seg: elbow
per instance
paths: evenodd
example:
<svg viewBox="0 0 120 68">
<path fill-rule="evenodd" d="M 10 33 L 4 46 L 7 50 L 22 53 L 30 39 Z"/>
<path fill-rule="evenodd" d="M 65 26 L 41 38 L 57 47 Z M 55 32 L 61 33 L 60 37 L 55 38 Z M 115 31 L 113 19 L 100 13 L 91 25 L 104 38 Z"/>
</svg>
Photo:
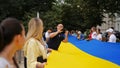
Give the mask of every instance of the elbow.
<svg viewBox="0 0 120 68">
<path fill-rule="evenodd" d="M 53 38 L 55 36 L 51 36 L 48 38 Z"/>
<path fill-rule="evenodd" d="M 49 38 L 53 38 L 54 36 L 54 34 L 50 34 Z"/>
<path fill-rule="evenodd" d="M 68 42 L 68 39 L 64 39 L 66 40 L 63 40 L 63 42 Z"/>
</svg>

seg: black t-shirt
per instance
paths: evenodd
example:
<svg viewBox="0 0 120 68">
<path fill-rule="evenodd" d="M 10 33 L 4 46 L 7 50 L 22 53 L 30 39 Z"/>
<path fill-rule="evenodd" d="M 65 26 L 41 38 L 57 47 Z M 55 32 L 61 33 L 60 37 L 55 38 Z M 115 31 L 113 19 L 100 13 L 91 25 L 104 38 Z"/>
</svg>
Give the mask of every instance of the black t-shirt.
<svg viewBox="0 0 120 68">
<path fill-rule="evenodd" d="M 47 43 L 49 48 L 56 50 L 58 50 L 59 46 L 62 40 L 63 42 L 64 38 L 64 34 L 62 33 L 57 34 L 55 37 L 49 39 L 49 41 Z"/>
</svg>

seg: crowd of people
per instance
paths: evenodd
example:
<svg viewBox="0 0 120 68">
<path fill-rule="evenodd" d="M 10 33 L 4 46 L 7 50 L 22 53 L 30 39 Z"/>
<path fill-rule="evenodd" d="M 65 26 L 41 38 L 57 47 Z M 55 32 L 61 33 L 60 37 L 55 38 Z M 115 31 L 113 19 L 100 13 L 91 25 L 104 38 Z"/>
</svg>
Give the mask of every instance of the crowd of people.
<svg viewBox="0 0 120 68">
<path fill-rule="evenodd" d="M 4 20 L 3 20 L 0 25 L 0 68 L 19 68 L 19 67 L 15 59 L 15 56 L 14 56 L 17 51 L 22 49 L 23 47 L 24 53 L 24 67 L 27 68 L 44 68 L 45 64 L 46 66 L 47 58 L 47 54 L 51 52 L 53 49 L 56 50 L 57 50 L 61 42 L 61 41 L 66 42 L 68 41 L 68 31 L 65 31 L 65 33 L 63 33 L 63 28 L 64 28 L 63 24 L 58 24 L 56 28 L 58 29 L 54 30 L 50 29 L 52 28 L 48 29 L 48 30 L 45 35 L 45 39 L 43 39 L 43 23 L 41 19 L 37 18 L 33 18 L 29 21 L 28 26 L 28 31 L 25 37 L 25 30 L 23 25 L 22 22 L 14 18 L 8 18 Z"/>
<path fill-rule="evenodd" d="M 103 35 L 100 29 L 95 27 L 92 27 L 89 32 L 89 36 L 88 34 L 85 39 L 85 35 L 87 34 L 85 34 L 80 31 L 76 30 L 77 31 L 72 30 L 70 34 L 75 37 L 79 40 L 85 40 L 83 39 L 90 40 L 95 39 L 100 41 L 104 41 L 115 43 L 117 39 L 116 35 L 115 34 L 114 29 L 112 27 L 106 30 L 105 35 L 106 33 L 105 37 L 105 41 L 103 36 Z"/>
<path fill-rule="evenodd" d="M 90 32 L 89 37 L 90 41 L 91 39 L 95 39 L 98 40 L 103 41 L 103 36 L 101 31 L 98 27 L 97 29 L 94 27 L 91 28 L 91 34 Z M 106 34 L 105 38 L 106 36 L 106 41 L 109 42 L 116 43 L 117 38 L 116 37 L 114 33 L 114 30 L 111 28 L 110 28 L 106 30 Z"/>
<path fill-rule="evenodd" d="M 85 38 L 85 34 L 80 31 L 76 31 L 72 30 L 70 33 L 68 30 L 63 31 L 64 27 L 63 24 L 58 24 L 54 30 L 51 28 L 49 28 L 43 36 L 43 21 L 39 18 L 33 18 L 29 21 L 28 26 L 28 31 L 25 37 L 25 30 L 23 25 L 22 22 L 14 18 L 8 18 L 4 20 L 0 23 L 0 68 L 19 68 L 18 64 L 16 63 L 15 58 L 14 56 L 17 51 L 22 49 L 23 47 L 24 55 L 24 67 L 27 68 L 44 68 L 44 67 L 47 63 L 47 57 L 49 53 L 53 50 L 58 50 L 59 46 L 61 42 L 61 41 L 66 42 L 68 41 L 68 35 L 70 35 L 74 36 L 79 40 L 84 40 Z M 96 29 L 96 27 L 92 27 L 90 30 L 90 33 L 88 37 L 88 40 L 90 40 L 94 39 L 102 41 L 102 35 L 100 29 Z M 114 34 L 114 30 L 111 28 L 105 31 L 109 34 L 107 35 L 108 39 L 108 42 L 112 42 L 115 43 L 116 41 L 116 36 Z"/>
</svg>

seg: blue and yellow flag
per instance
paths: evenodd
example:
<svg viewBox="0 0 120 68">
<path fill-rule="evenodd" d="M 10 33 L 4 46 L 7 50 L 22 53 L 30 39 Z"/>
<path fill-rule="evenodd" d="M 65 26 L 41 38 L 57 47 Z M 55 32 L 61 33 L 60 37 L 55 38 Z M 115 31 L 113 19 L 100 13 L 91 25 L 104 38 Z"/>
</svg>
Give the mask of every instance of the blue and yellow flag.
<svg viewBox="0 0 120 68">
<path fill-rule="evenodd" d="M 82 40 L 78 40 L 74 37 L 73 36 L 69 36 L 69 41 L 70 42 L 66 43 L 61 42 L 61 44 L 58 50 L 59 51 L 52 51 L 52 52 L 48 58 L 47 65 L 46 64 L 45 68 L 120 68 L 120 43 L 113 43 L 103 42 L 95 40 L 90 41 Z"/>
</svg>

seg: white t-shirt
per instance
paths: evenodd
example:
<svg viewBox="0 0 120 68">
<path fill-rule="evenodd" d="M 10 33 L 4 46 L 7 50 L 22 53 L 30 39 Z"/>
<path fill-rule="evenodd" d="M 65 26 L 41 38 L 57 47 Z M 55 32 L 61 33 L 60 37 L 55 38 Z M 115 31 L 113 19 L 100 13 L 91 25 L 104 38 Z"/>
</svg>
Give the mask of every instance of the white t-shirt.
<svg viewBox="0 0 120 68">
<path fill-rule="evenodd" d="M 115 43 L 116 41 L 116 36 L 113 34 L 111 34 L 109 38 L 109 41 L 107 42 L 111 42 Z"/>
<path fill-rule="evenodd" d="M 14 65 L 10 65 L 9 63 L 5 58 L 1 57 L 0 58 L 0 68 L 15 68 Z"/>
<path fill-rule="evenodd" d="M 92 37 L 91 35 L 92 39 L 96 39 L 97 35 L 97 33 L 96 32 L 92 32 Z"/>
<path fill-rule="evenodd" d="M 96 38 L 98 40 L 102 39 L 102 35 L 100 34 L 98 34 Z"/>
<path fill-rule="evenodd" d="M 45 38 L 49 38 L 50 34 L 51 33 L 46 32 L 45 34 Z"/>
</svg>

